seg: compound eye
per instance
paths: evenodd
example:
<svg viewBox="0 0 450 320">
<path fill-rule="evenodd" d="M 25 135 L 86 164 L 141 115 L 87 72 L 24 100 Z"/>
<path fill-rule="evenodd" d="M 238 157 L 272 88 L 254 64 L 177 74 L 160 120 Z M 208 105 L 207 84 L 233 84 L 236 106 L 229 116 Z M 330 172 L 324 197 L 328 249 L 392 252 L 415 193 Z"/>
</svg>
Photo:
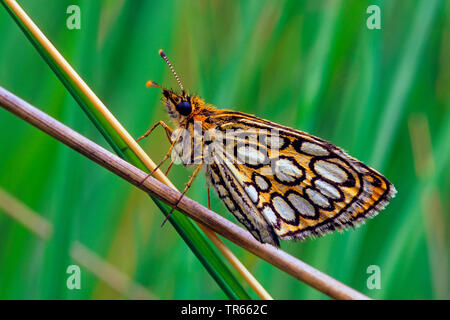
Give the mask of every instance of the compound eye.
<svg viewBox="0 0 450 320">
<path fill-rule="evenodd" d="M 176 108 L 179 113 L 184 116 L 188 116 L 192 111 L 192 107 L 190 102 L 186 101 L 182 101 L 181 103 L 177 104 Z"/>
</svg>

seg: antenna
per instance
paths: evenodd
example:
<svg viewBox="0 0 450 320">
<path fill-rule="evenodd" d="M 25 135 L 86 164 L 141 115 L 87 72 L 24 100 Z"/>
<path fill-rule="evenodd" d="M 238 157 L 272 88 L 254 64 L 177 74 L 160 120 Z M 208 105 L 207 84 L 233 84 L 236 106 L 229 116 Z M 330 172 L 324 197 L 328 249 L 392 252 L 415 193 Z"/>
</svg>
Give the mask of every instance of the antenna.
<svg viewBox="0 0 450 320">
<path fill-rule="evenodd" d="M 163 58 L 170 68 L 174 75 L 182 91 L 183 95 L 185 94 L 185 91 L 183 86 L 179 78 L 172 65 L 165 54 L 161 48 L 159 51 L 159 55 Z"/>
</svg>

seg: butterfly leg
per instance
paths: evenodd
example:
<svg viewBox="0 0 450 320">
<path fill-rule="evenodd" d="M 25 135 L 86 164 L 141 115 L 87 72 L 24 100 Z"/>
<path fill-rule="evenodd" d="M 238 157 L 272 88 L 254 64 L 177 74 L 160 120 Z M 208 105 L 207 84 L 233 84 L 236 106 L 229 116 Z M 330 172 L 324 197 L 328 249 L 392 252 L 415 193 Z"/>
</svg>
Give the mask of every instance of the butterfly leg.
<svg viewBox="0 0 450 320">
<path fill-rule="evenodd" d="M 208 209 L 212 210 L 211 209 L 211 205 L 210 192 L 210 187 L 208 183 L 206 184 L 207 192 L 207 201 Z"/>
<path fill-rule="evenodd" d="M 174 163 L 174 160 L 172 159 L 167 169 L 166 170 L 165 175 L 167 176 Z"/>
<path fill-rule="evenodd" d="M 169 217 L 172 213 L 177 207 L 179 203 L 180 202 L 187 191 L 191 186 L 195 178 L 198 174 L 200 171 L 202 167 L 202 164 L 201 164 L 197 166 L 197 167 L 194 171 L 190 179 L 186 184 L 186 187 L 185 187 L 177 201 L 174 205 L 171 210 L 166 217 L 163 222 L 161 226 L 162 227 L 168 219 Z"/>
<path fill-rule="evenodd" d="M 139 182 L 138 186 L 142 185 L 155 171 L 159 169 L 162 164 L 169 158 L 173 148 L 175 146 L 176 140 L 172 142 L 171 146 L 168 151 L 164 157 L 156 167 L 140 182 Z M 172 160 L 170 166 L 174 163 L 173 162 Z M 169 166 L 169 168 L 167 171 L 171 168 Z"/>
<path fill-rule="evenodd" d="M 160 122 L 155 123 L 145 134 L 137 139 L 136 138 L 136 142 L 138 142 L 143 139 L 147 137 L 154 129 L 160 125 L 164 128 L 167 136 L 170 142 L 172 142 L 172 138 L 171 138 L 173 131 L 171 128 L 162 121 L 158 121 Z"/>
</svg>

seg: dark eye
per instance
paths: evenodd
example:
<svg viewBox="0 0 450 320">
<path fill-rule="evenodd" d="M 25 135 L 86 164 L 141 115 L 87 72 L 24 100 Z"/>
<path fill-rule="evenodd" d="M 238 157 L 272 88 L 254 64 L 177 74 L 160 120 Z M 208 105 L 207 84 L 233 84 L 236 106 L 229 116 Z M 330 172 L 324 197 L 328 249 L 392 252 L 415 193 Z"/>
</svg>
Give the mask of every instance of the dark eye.
<svg viewBox="0 0 450 320">
<path fill-rule="evenodd" d="M 190 102 L 186 101 L 182 101 L 181 103 L 177 104 L 176 108 L 179 113 L 184 116 L 188 116 L 192 111 L 192 107 Z"/>
</svg>

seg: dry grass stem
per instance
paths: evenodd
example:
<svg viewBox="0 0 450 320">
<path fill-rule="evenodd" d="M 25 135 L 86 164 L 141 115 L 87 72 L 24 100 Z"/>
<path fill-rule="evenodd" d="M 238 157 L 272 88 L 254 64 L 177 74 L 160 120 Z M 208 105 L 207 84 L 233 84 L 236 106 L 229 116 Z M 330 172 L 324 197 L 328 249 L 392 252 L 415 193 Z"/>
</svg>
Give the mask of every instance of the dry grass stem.
<svg viewBox="0 0 450 320">
<path fill-rule="evenodd" d="M 95 276 L 103 281 L 116 291 L 125 297 L 136 300 L 153 300 L 158 299 L 144 287 L 134 282 L 125 274 L 119 271 L 118 269 L 78 242 L 74 242 L 70 249 L 70 254 L 71 258 L 95 275 Z"/>
<path fill-rule="evenodd" d="M 0 188 L 0 208 L 7 214 L 19 222 L 23 225 L 28 229 L 39 237 L 45 240 L 50 238 L 53 232 L 53 228 L 52 224 L 35 212 L 13 197 L 7 192 Z"/>
</svg>

